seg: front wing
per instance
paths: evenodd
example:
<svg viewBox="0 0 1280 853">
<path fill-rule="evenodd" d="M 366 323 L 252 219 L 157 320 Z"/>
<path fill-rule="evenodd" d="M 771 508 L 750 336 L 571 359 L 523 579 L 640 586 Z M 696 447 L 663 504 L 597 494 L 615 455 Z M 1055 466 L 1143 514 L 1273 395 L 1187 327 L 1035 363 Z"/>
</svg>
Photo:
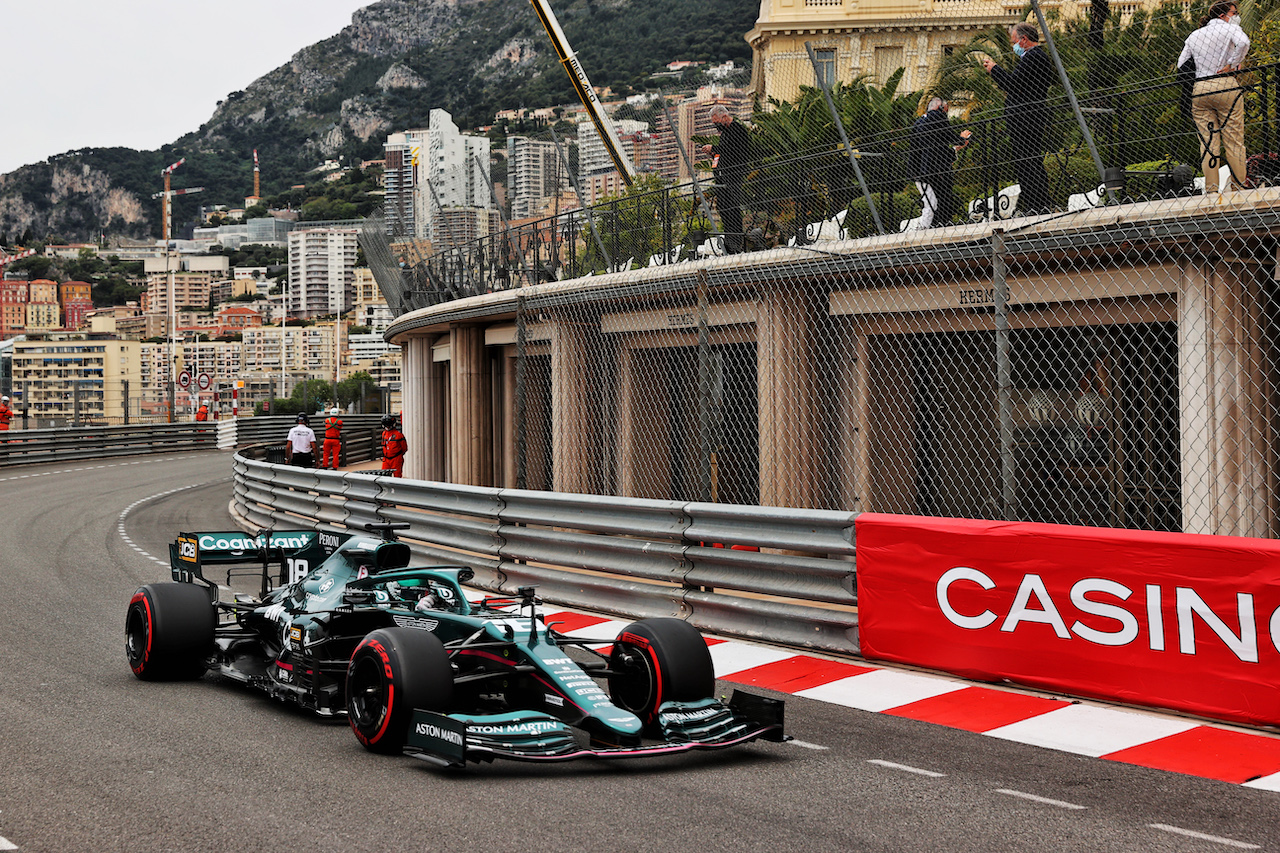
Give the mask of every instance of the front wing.
<svg viewBox="0 0 1280 853">
<path fill-rule="evenodd" d="M 783 732 L 784 702 L 736 690 L 727 705 L 711 698 L 697 702 L 667 702 L 658 711 L 661 742 L 621 746 L 581 746 L 572 727 L 549 715 L 534 711 L 474 716 L 415 710 L 404 749 L 406 754 L 441 766 L 462 767 L 469 761 L 489 761 L 499 758 L 531 762 L 559 762 L 585 758 L 612 759 L 673 755 L 690 751 L 724 749 L 760 739 L 779 742 L 789 739 Z"/>
</svg>

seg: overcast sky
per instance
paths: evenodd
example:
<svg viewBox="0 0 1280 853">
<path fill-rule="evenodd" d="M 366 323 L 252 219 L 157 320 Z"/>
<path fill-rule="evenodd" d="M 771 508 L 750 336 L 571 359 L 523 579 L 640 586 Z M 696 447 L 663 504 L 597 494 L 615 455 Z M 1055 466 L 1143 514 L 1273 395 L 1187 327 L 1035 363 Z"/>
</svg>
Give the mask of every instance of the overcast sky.
<svg viewBox="0 0 1280 853">
<path fill-rule="evenodd" d="M 82 0 L 5 0 L 0 18 L 4 33 L 5 82 L 0 99 L 5 118 L 0 125 L 0 174 L 76 148 L 119 146 L 151 151 L 197 128 L 210 117 L 218 101 L 287 61 L 300 49 L 339 32 L 350 23 L 352 13 L 373 0 Z"/>
</svg>

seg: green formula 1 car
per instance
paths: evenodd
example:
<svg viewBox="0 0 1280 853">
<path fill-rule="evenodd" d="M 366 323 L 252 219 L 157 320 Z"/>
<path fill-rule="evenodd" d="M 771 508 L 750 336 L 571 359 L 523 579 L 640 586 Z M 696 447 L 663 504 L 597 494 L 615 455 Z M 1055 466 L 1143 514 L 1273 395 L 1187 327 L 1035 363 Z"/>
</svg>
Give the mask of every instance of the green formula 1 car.
<svg viewBox="0 0 1280 853">
<path fill-rule="evenodd" d="M 268 532 L 255 537 L 236 532 L 182 534 L 170 548 L 173 582 L 144 585 L 131 597 L 126 616 L 126 653 L 135 675 L 146 680 L 197 678 L 210 670 L 327 717 L 345 715 L 358 740 L 372 752 L 409 754 L 440 765 L 458 766 L 499 757 L 531 761 L 648 756 L 728 747 L 760 739 L 783 741 L 783 702 L 738 691 L 725 704 L 713 697 L 714 671 L 706 642 L 692 625 L 670 617 L 635 621 L 615 638 L 585 639 L 563 636 L 539 614 L 533 588 L 520 588 L 517 598 L 469 601 L 460 586 L 473 576 L 468 567 L 410 567 L 410 548 L 394 536 L 403 524 L 372 524 L 369 535 L 307 531 Z M 205 574 L 214 567 L 226 567 L 228 584 L 248 571 L 261 578 L 260 594 L 219 601 L 219 585 Z"/>
</svg>

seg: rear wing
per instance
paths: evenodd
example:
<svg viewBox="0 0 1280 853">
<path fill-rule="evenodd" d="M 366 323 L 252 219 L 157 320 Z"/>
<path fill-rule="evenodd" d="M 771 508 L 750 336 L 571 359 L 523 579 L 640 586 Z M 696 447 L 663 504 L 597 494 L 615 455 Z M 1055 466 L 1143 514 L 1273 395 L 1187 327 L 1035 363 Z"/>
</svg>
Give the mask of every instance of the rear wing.
<svg viewBox="0 0 1280 853">
<path fill-rule="evenodd" d="M 229 566 L 228 579 L 231 567 L 261 564 L 265 595 L 272 562 L 279 566 L 278 583 L 291 582 L 321 563 L 353 534 L 321 532 L 310 530 L 285 531 L 265 531 L 253 537 L 241 531 L 182 533 L 169 547 L 171 574 L 175 581 L 189 583 L 200 582 L 213 587 L 217 584 L 204 576 L 204 566 Z"/>
</svg>

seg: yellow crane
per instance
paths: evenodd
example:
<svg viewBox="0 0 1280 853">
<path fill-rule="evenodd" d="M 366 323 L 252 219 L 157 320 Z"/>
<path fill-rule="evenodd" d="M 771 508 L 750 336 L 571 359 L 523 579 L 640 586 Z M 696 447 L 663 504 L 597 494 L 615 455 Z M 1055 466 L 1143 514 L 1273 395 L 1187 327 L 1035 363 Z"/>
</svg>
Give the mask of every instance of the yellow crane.
<svg viewBox="0 0 1280 853">
<path fill-rule="evenodd" d="M 628 187 L 633 184 L 635 175 L 634 166 L 623 149 L 612 122 L 604 111 L 585 72 L 546 0 L 530 0 L 554 47 L 555 50 L 591 120 L 616 169 Z"/>
</svg>

